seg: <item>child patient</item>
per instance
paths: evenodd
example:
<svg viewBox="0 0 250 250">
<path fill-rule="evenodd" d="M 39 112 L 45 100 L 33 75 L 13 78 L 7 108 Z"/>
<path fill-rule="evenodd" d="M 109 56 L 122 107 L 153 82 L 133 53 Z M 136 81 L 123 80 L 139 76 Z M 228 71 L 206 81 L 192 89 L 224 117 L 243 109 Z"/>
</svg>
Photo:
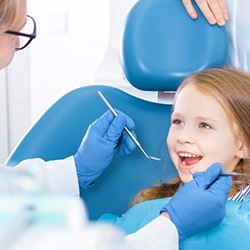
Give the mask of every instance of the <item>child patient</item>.
<svg viewBox="0 0 250 250">
<path fill-rule="evenodd" d="M 234 172 L 250 174 L 250 166 L 243 166 L 243 157 L 247 155 L 248 150 L 250 147 L 250 75 L 229 68 L 227 69 L 213 69 L 205 71 L 192 75 L 183 81 L 176 93 L 171 120 L 171 126 L 167 138 L 167 144 L 170 156 L 178 172 L 179 176 L 169 183 L 165 183 L 142 191 L 133 199 L 132 204 L 148 200 L 172 196 L 179 187 L 181 183 L 186 183 L 192 179 L 192 173 L 206 170 L 213 162 L 220 162 L 223 168 L 228 172 Z M 235 180 L 229 196 L 230 199 L 242 201 L 242 187 L 245 194 L 250 190 L 245 180 Z"/>
<path fill-rule="evenodd" d="M 180 186 L 192 180 L 193 174 L 197 172 L 201 172 L 205 170 L 212 164 L 216 162 L 220 163 L 226 172 L 233 172 L 250 174 L 250 166 L 244 166 L 243 162 L 243 158 L 247 156 L 250 148 L 250 75 L 234 69 L 227 68 L 223 69 L 211 69 L 199 72 L 190 76 L 184 80 L 178 89 L 174 101 L 170 127 L 166 142 L 171 159 L 178 173 L 178 177 L 168 183 L 163 183 L 157 186 L 150 187 L 138 193 L 133 199 L 131 203 L 132 208 L 120 218 L 118 217 L 103 216 L 101 219 L 110 219 L 126 233 L 132 233 L 157 216 L 159 211 L 166 203 L 166 197 L 172 197 Z M 248 195 L 250 191 L 247 179 L 242 177 L 239 179 L 233 178 L 233 185 L 228 198 L 234 201 L 228 201 L 228 213 L 219 229 L 215 227 L 214 231 L 219 230 L 215 235 L 226 232 L 222 231 L 228 229 L 227 225 L 233 225 L 240 209 L 242 204 L 235 201 L 242 201 L 244 195 Z M 210 243 L 207 235 L 202 238 L 196 237 L 190 237 L 200 242 Z M 248 221 L 242 218 L 236 222 L 241 226 Z M 162 210 L 169 211 L 168 203 Z M 220 237 L 216 238 L 217 243 L 225 244 L 224 240 L 218 243 Z M 191 247 L 197 246 L 202 247 L 204 246 L 196 244 Z M 185 200 L 182 205 L 185 206 Z"/>
</svg>

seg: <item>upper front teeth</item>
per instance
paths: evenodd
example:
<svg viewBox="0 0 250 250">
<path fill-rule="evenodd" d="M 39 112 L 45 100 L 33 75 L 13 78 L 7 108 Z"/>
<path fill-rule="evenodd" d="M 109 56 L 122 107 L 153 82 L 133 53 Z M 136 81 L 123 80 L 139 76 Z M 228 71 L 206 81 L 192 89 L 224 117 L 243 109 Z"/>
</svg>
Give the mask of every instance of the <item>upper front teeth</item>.
<svg viewBox="0 0 250 250">
<path fill-rule="evenodd" d="M 198 156 L 193 154 L 187 153 L 179 153 L 179 156 L 184 157 L 196 157 Z"/>
</svg>

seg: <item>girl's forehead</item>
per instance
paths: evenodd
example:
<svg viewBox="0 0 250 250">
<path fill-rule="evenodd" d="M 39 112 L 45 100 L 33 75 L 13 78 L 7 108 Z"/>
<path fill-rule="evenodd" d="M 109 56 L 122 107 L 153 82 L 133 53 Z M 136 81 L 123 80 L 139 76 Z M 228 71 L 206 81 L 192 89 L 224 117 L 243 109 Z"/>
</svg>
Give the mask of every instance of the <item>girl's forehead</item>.
<svg viewBox="0 0 250 250">
<path fill-rule="evenodd" d="M 201 103 L 202 105 L 202 100 L 203 100 L 207 102 L 218 102 L 217 98 L 214 96 L 199 89 L 194 85 L 193 84 L 190 84 L 186 85 L 177 93 L 174 104 L 192 105 L 194 103 Z"/>
<path fill-rule="evenodd" d="M 184 100 L 187 104 L 187 105 L 193 101 L 195 102 L 199 102 L 201 99 L 205 99 L 210 102 L 219 104 L 221 107 L 225 108 L 225 104 L 226 104 L 221 94 L 208 88 L 203 88 L 191 83 L 184 85 L 177 93 L 173 104 L 174 105 L 181 99 L 182 103 Z"/>
<path fill-rule="evenodd" d="M 201 91 L 196 87 L 190 84 L 191 85 L 187 85 L 182 89 L 178 93 L 176 97 L 173 109 L 174 112 L 180 112 L 186 115 L 199 115 L 206 116 L 204 115 L 214 116 L 212 117 L 218 116 L 224 119 L 228 118 L 227 110 L 225 108 L 221 99 L 214 95 L 205 93 Z"/>
</svg>

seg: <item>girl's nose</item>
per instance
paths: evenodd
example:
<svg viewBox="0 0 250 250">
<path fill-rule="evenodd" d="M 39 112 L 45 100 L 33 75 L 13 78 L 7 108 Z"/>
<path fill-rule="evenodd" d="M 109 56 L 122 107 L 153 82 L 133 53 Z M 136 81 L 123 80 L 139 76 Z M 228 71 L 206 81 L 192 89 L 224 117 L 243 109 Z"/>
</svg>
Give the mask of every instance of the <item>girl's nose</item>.
<svg viewBox="0 0 250 250">
<path fill-rule="evenodd" d="M 180 131 L 179 130 L 179 134 L 177 138 L 177 142 L 182 144 L 186 143 L 193 144 L 195 141 L 193 131 L 192 133 L 191 129 L 189 129 L 185 127 Z"/>
</svg>

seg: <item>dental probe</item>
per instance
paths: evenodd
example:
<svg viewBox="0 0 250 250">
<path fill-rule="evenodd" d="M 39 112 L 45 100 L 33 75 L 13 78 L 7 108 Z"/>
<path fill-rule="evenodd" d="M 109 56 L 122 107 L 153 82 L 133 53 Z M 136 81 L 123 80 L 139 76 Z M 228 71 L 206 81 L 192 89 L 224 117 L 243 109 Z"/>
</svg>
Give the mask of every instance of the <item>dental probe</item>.
<svg viewBox="0 0 250 250">
<path fill-rule="evenodd" d="M 241 173 L 237 173 L 233 172 L 234 173 L 220 173 L 219 176 L 226 176 L 237 177 L 244 176 L 245 178 L 245 174 Z"/>
<path fill-rule="evenodd" d="M 242 173 L 239 173 L 233 172 L 231 173 L 220 173 L 219 176 L 223 176 L 238 177 L 242 177 L 240 176 L 246 177 L 246 175 Z M 195 173 L 192 173 L 189 169 L 189 173 L 192 175 Z"/>
<path fill-rule="evenodd" d="M 153 160 L 159 161 L 162 159 L 158 158 L 151 156 L 148 155 L 140 144 L 139 142 L 129 129 L 125 126 L 125 130 L 134 142 L 140 149 L 147 158 Z M 106 99 L 101 92 L 102 91 L 98 91 L 99 96 L 101 97 L 104 102 L 116 118 L 116 116 L 118 116 L 117 112 L 114 109 Z"/>
</svg>

